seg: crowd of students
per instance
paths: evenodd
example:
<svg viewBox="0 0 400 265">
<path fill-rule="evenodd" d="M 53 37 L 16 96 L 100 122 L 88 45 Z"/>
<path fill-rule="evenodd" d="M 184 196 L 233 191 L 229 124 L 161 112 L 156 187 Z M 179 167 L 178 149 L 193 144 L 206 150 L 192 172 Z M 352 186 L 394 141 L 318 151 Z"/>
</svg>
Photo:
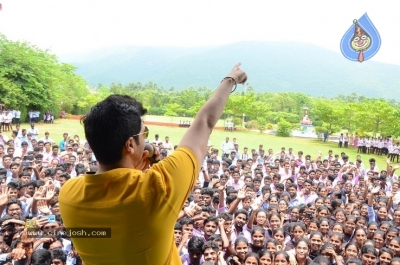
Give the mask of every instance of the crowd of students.
<svg viewBox="0 0 400 265">
<path fill-rule="evenodd" d="M 63 139 L 52 140 L 48 131 L 41 138 L 39 132 L 32 123 L 30 130 L 17 126 L 10 137 L 0 131 L 0 210 L 1 214 L 0 223 L 0 264 L 33 264 L 42 265 L 53 264 L 62 265 L 83 264 L 71 241 L 63 226 L 63 221 L 59 210 L 58 195 L 64 184 L 72 178 L 81 176 L 88 171 L 96 171 L 96 160 L 86 141 L 80 140 L 78 134 L 73 137 L 64 132 Z M 33 230 L 41 232 L 32 235 Z"/>
<path fill-rule="evenodd" d="M 367 157 L 357 156 L 351 163 L 346 153 L 336 154 L 331 150 L 326 154 L 304 155 L 303 151 L 283 148 L 279 150 L 264 149 L 262 145 L 255 149 L 244 148 L 241 152 L 236 138 L 232 143 L 228 138 L 221 145 L 221 151 L 210 147 L 197 181 L 174 227 L 174 239 L 184 265 L 214 264 L 255 265 L 315 264 L 360 265 L 387 264 L 400 265 L 400 211 L 398 207 L 400 200 L 398 177 L 395 173 L 399 166 L 388 156 L 386 168 L 380 170 L 371 154 Z M 29 130 L 19 128 L 9 137 L 0 133 L 0 206 L 2 213 L 0 220 L 0 262 L 6 263 L 18 258 L 22 262 L 29 258 L 34 265 L 49 259 L 54 264 L 83 264 L 70 239 L 66 233 L 41 237 L 29 237 L 27 227 L 33 223 L 33 230 L 63 229 L 63 222 L 59 211 L 57 197 L 65 182 L 74 177 L 79 177 L 88 171 L 96 171 L 96 160 L 86 141 L 82 141 L 76 134 L 73 138 L 66 132 L 58 142 L 51 139 L 48 131 L 41 138 L 33 123 Z M 160 148 L 164 158 L 173 152 L 173 147 L 167 136 L 162 142 L 157 134 L 153 142 Z M 55 220 L 51 221 L 49 217 L 55 215 Z"/>
<path fill-rule="evenodd" d="M 227 138 L 221 146 L 221 150 L 210 148 L 196 184 L 179 216 L 175 226 L 175 242 L 184 265 L 206 264 L 263 265 L 309 264 L 400 265 L 400 211 L 398 207 L 400 197 L 398 177 L 395 173 L 400 166 L 388 157 L 385 169 L 379 169 L 372 154 L 366 155 L 360 154 L 351 161 L 345 153 L 335 154 L 330 150 L 325 156 L 321 153 L 306 155 L 300 150 L 295 151 L 291 148 L 278 150 L 264 150 L 262 145 L 250 151 L 247 147 L 240 151 L 237 139 L 232 142 Z"/>
</svg>

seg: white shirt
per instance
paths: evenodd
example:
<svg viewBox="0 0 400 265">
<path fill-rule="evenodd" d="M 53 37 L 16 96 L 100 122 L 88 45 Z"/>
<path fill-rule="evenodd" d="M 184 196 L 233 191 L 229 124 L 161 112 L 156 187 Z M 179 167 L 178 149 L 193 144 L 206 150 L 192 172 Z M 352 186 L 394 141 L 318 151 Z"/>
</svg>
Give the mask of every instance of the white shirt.
<svg viewBox="0 0 400 265">
<path fill-rule="evenodd" d="M 167 151 L 168 156 L 169 155 L 171 154 L 173 150 L 173 146 L 172 142 L 169 141 L 168 143 L 166 142 L 163 143 L 163 149 L 164 147 Z"/>
<path fill-rule="evenodd" d="M 221 149 L 222 149 L 224 154 L 230 154 L 231 150 L 234 150 L 234 145 L 230 142 L 226 142 L 226 141 L 221 144 Z"/>
<path fill-rule="evenodd" d="M 28 133 L 32 134 L 32 138 L 35 139 L 36 139 L 37 135 L 38 137 L 39 131 L 39 130 L 35 128 L 32 129 L 32 128 L 28 130 Z"/>
<path fill-rule="evenodd" d="M 47 138 L 47 140 L 45 137 L 39 140 L 42 141 L 45 143 L 47 142 L 54 143 L 54 142 L 51 138 Z"/>
</svg>

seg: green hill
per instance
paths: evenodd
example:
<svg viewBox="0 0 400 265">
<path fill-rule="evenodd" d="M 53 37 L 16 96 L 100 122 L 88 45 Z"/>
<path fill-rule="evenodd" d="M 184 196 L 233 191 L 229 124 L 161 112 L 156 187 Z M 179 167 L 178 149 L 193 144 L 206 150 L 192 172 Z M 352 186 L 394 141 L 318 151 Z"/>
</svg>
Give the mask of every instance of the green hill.
<svg viewBox="0 0 400 265">
<path fill-rule="evenodd" d="M 214 47 L 190 48 L 164 47 L 143 47 L 131 46 L 113 47 L 84 54 L 67 56 L 61 59 L 78 66 L 77 72 L 81 75 L 92 85 L 118 83 L 126 84 L 133 82 L 154 82 L 165 88 L 183 89 L 192 86 L 197 87 L 201 86 L 216 87 L 219 81 L 235 63 L 241 61 L 249 77 L 248 82 L 258 92 L 285 92 L 289 91 L 305 93 L 314 96 L 334 97 L 340 94 L 348 95 L 353 92 L 364 96 L 400 100 L 400 95 L 392 92 L 400 90 L 400 66 L 375 62 L 370 60 L 362 63 L 348 61 L 339 53 L 309 44 L 288 42 L 241 42 L 229 45 Z"/>
</svg>

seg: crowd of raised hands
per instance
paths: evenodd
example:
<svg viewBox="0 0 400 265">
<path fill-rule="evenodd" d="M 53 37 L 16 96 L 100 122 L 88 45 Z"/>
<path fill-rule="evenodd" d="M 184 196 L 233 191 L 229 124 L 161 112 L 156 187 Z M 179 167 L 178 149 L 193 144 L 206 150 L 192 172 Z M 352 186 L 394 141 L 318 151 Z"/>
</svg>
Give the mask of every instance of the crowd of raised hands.
<svg viewBox="0 0 400 265">
<path fill-rule="evenodd" d="M 41 187 L 35 187 L 33 192 L 29 192 L 27 188 L 22 189 L 17 192 L 15 189 L 9 187 L 4 183 L 0 185 L 0 209 L 6 213 L 0 220 L 1 230 L 0 239 L 0 260 L 2 253 L 5 261 L 19 261 L 15 264 L 39 264 L 43 257 L 47 257 L 53 261 L 53 264 L 75 264 L 79 256 L 73 247 L 62 224 L 62 219 L 58 208 L 57 193 L 57 189 L 52 180 L 48 180 Z M 22 217 L 22 212 L 27 212 L 32 213 L 28 216 Z M 24 205 L 27 209 L 22 209 Z"/>
</svg>

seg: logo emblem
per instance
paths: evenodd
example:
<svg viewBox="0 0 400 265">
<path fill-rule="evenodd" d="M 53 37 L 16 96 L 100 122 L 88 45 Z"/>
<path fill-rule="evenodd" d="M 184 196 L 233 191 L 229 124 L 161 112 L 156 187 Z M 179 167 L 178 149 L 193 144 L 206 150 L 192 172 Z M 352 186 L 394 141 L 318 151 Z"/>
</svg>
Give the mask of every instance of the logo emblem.
<svg viewBox="0 0 400 265">
<path fill-rule="evenodd" d="M 345 34 L 342 39 L 340 45 L 342 54 L 348 59 L 352 61 L 356 61 L 361 62 L 365 61 L 371 58 L 379 51 L 381 44 L 381 39 L 379 34 L 377 30 L 370 19 L 366 13 L 358 20 L 354 20 L 352 25 Z"/>
</svg>

